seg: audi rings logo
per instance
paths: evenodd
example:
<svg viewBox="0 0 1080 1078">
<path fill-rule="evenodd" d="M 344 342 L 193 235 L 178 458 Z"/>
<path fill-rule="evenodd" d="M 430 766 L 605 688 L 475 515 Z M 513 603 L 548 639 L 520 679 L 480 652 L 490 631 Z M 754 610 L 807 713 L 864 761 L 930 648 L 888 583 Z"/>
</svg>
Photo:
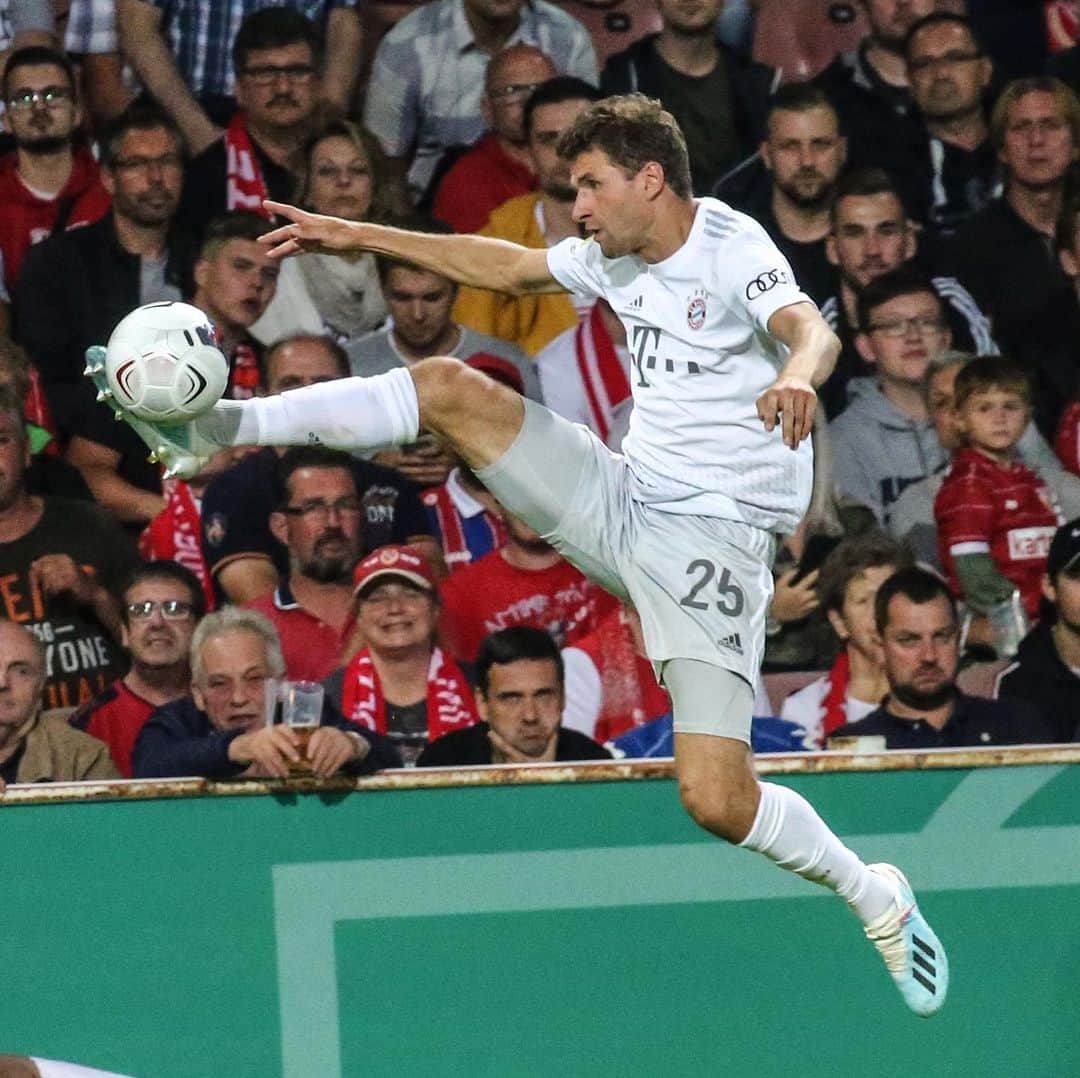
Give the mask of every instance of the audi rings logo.
<svg viewBox="0 0 1080 1078">
<path fill-rule="evenodd" d="M 789 279 L 785 270 L 769 270 L 760 274 L 748 283 L 745 290 L 746 300 L 751 301 L 766 293 L 778 285 L 788 283 Z"/>
</svg>

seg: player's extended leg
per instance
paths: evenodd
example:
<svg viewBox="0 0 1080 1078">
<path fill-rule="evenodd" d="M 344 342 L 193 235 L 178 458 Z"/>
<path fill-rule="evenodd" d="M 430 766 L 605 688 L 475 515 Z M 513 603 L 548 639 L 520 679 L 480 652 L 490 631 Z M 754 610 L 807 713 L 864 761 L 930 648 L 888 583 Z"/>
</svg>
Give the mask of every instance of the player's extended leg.
<svg viewBox="0 0 1080 1078">
<path fill-rule="evenodd" d="M 753 694 L 746 682 L 728 670 L 698 660 L 674 659 L 664 664 L 663 677 L 674 704 L 676 771 L 683 805 L 698 824 L 718 837 L 764 855 L 776 864 L 838 893 L 860 918 L 908 1005 L 918 1014 L 929 1017 L 943 1005 L 948 985 L 948 963 L 943 947 L 919 911 L 907 882 L 899 871 L 889 865 L 866 865 L 834 835 L 806 800 L 788 787 L 756 780 L 745 731 L 749 731 Z"/>
</svg>

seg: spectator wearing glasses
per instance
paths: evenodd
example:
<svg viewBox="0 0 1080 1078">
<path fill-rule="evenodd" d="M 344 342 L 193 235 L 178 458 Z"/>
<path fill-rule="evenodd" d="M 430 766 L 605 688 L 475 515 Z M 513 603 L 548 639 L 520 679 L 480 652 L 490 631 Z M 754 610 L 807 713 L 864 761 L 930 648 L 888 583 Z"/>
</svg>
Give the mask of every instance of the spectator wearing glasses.
<svg viewBox="0 0 1080 1078">
<path fill-rule="evenodd" d="M 64 53 L 42 46 L 33 46 L 15 51 L 9 58 L 3 74 L 4 124 L 15 140 L 15 151 L 0 159 L 0 253 L 3 259 L 4 285 L 10 294 L 14 289 L 27 249 L 37 242 L 68 227 L 92 223 L 102 217 L 109 208 L 109 196 L 102 185 L 96 161 L 88 148 L 74 143 L 81 116 L 71 62 Z"/>
<path fill-rule="evenodd" d="M 281 503 L 270 516 L 270 531 L 289 552 L 289 572 L 272 594 L 255 599 L 249 606 L 264 613 L 274 624 L 280 637 L 288 677 L 297 680 L 321 681 L 343 663 L 343 651 L 355 628 L 352 574 L 359 560 L 363 533 L 363 509 L 349 455 L 317 446 L 292 448 L 281 458 L 279 468 Z"/>
<path fill-rule="evenodd" d="M 70 717 L 71 724 L 104 742 L 123 777 L 132 778 L 132 752 L 137 738 L 150 714 L 156 709 L 189 693 L 191 677 L 189 654 L 192 634 L 206 610 L 201 584 L 191 571 L 173 561 L 158 561 L 137 567 L 122 594 L 122 640 L 132 663 L 127 673 Z"/>
<path fill-rule="evenodd" d="M 274 724 L 276 683 L 286 673 L 279 639 L 271 622 L 257 611 L 229 607 L 206 616 L 193 634 L 191 644 L 191 693 L 154 711 L 134 744 L 133 765 L 135 777 L 284 778 L 301 759 L 295 733 L 285 725 Z M 345 721 L 328 702 L 324 702 L 320 726 L 312 735 L 306 752 L 314 775 L 324 778 L 337 773 L 366 774 L 384 767 L 401 766 L 396 753 L 381 737 Z"/>
</svg>

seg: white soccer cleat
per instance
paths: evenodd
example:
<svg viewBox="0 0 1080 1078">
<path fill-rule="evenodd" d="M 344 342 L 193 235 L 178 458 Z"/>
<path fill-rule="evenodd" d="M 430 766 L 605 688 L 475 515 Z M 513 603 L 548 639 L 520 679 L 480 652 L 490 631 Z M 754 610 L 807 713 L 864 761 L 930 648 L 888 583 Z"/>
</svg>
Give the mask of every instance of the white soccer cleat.
<svg viewBox="0 0 1080 1078">
<path fill-rule="evenodd" d="M 940 941 L 920 912 L 910 885 L 901 871 L 890 864 L 879 863 L 867 866 L 871 871 L 888 879 L 895 887 L 896 895 L 894 906 L 875 922 L 865 927 L 865 933 L 883 957 L 887 968 L 909 1008 L 922 1017 L 932 1016 L 943 1006 L 948 991 L 949 975 L 948 959 Z"/>
</svg>

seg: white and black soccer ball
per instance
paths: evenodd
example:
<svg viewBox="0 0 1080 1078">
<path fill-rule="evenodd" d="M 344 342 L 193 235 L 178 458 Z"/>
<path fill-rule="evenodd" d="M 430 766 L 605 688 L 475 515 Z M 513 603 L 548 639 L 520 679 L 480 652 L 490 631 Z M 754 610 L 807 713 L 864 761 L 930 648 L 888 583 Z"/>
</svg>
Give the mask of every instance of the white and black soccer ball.
<svg viewBox="0 0 1080 1078">
<path fill-rule="evenodd" d="M 105 370 L 108 385 L 115 399 L 124 410 L 141 419 L 158 423 L 185 422 L 206 412 L 221 398 L 227 386 L 229 374 L 228 361 L 217 345 L 215 329 L 206 314 L 190 304 L 167 301 L 140 306 L 122 319 L 113 331 L 107 344 Z"/>
</svg>

